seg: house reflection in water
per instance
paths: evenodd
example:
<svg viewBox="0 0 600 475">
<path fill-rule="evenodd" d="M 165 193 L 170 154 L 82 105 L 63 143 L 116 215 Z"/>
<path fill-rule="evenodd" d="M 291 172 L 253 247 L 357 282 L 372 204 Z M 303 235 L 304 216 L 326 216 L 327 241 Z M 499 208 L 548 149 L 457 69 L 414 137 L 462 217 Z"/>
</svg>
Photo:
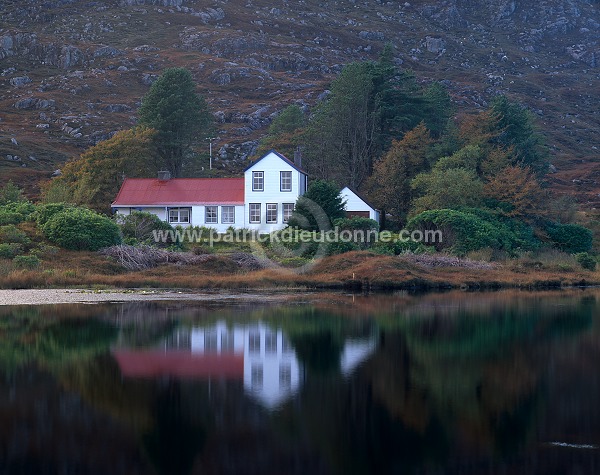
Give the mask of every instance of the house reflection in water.
<svg viewBox="0 0 600 475">
<path fill-rule="evenodd" d="M 274 408 L 284 401 L 296 392 L 300 384 L 302 372 L 294 350 L 289 343 L 281 329 L 274 330 L 266 325 L 260 323 L 252 326 L 235 326 L 228 328 L 223 322 L 219 322 L 212 328 L 195 328 L 191 330 L 191 354 L 218 354 L 222 355 L 233 354 L 243 355 L 243 380 L 245 390 L 267 407 Z"/>
<path fill-rule="evenodd" d="M 116 349 L 113 353 L 124 377 L 143 378 L 167 377 L 204 379 L 242 379 L 245 391 L 268 409 L 274 409 L 296 393 L 304 377 L 304 372 L 295 351 L 281 329 L 274 329 L 263 323 L 229 326 L 224 322 L 219 322 L 212 326 L 177 330 L 158 346 L 151 349 Z M 343 373 L 347 375 L 371 354 L 375 347 L 374 340 L 346 340 L 341 356 L 340 366 Z"/>
</svg>

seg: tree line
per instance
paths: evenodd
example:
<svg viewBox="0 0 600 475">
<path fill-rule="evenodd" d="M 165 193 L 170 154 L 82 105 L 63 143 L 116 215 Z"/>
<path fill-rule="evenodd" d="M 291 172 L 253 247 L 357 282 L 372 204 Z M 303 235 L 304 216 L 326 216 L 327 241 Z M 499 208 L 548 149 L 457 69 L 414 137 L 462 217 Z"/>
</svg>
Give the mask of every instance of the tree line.
<svg viewBox="0 0 600 475">
<path fill-rule="evenodd" d="M 545 184 L 545 175 L 549 168 L 549 153 L 532 115 L 524 106 L 504 96 L 496 96 L 483 111 L 473 113 L 457 108 L 443 84 L 435 82 L 424 85 L 412 72 L 399 69 L 394 62 L 392 46 L 387 45 L 377 60 L 348 63 L 331 84 L 328 94 L 309 112 L 295 104 L 288 106 L 274 119 L 259 146 L 258 155 L 270 149 L 277 149 L 290 157 L 299 146 L 303 153 L 303 166 L 313 179 L 326 180 L 339 189 L 349 186 L 363 193 L 381 212 L 383 228 L 396 229 L 417 222 L 426 225 L 419 217 L 422 213 L 437 210 L 453 210 L 462 213 L 459 220 L 488 220 L 489 229 L 498 228 L 497 222 L 490 224 L 489 219 L 514 220 L 529 227 L 536 239 L 546 240 L 556 225 L 573 223 L 577 208 L 573 200 L 551 196 Z M 200 158 L 193 148 L 213 133 L 213 117 L 204 99 L 195 92 L 195 85 L 190 72 L 183 68 L 172 68 L 164 71 L 143 99 L 137 127 L 116 133 L 113 137 L 96 145 L 65 165 L 62 175 L 45 186 L 44 197 L 47 202 L 73 202 L 99 210 L 107 210 L 125 177 L 147 177 L 162 169 L 170 170 L 172 177 L 195 175 Z M 438 223 L 459 219 L 456 213 L 437 214 Z"/>
</svg>

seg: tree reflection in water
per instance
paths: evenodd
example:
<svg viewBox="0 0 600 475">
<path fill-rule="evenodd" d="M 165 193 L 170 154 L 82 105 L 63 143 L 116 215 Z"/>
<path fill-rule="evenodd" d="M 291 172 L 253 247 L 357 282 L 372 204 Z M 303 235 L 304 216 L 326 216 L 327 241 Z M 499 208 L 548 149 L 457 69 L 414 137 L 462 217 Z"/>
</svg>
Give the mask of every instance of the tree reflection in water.
<svg viewBox="0 0 600 475">
<path fill-rule="evenodd" d="M 0 454 L 0 472 L 35 473 L 34 467 L 49 467 L 47 474 L 63 469 L 93 474 L 109 468 L 112 473 L 386 473 L 439 471 L 469 473 L 492 472 L 543 473 L 545 467 L 580 468 L 600 463 L 597 451 L 577 452 L 548 447 L 552 440 L 600 445 L 600 415 L 596 402 L 600 394 L 596 365 L 600 355 L 596 292 L 580 294 L 521 294 L 515 293 L 376 296 L 349 299 L 338 294 L 309 305 L 263 306 L 218 306 L 195 303 L 153 303 L 119 305 L 7 308 L 0 310 L 0 366 L 5 377 L 0 384 Z M 227 372 L 219 373 L 220 358 L 230 350 L 244 365 L 249 356 L 248 328 L 263 328 L 254 342 L 253 364 L 284 352 L 280 345 L 289 344 L 285 358 L 293 358 L 300 370 L 299 383 L 291 385 L 291 369 L 265 365 L 255 375 L 287 389 L 278 398 L 252 392 L 245 367 L 237 372 L 230 357 Z M 111 356 L 121 349 L 164 355 L 176 353 L 178 363 L 213 365 L 209 369 L 185 374 L 161 365 L 163 373 L 150 376 L 123 372 L 122 362 Z M 217 331 L 224 328 L 219 339 L 205 347 L 195 344 L 193 338 Z M 114 463 L 94 457 L 101 446 L 114 457 Z M 232 336 L 236 330 L 244 339 L 240 347 Z"/>
</svg>

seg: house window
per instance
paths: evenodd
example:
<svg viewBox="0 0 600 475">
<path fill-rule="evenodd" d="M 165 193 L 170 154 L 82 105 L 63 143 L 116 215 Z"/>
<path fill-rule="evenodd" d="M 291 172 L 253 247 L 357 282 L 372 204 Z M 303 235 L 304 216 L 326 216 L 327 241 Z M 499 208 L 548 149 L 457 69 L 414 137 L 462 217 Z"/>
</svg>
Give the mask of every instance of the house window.
<svg viewBox="0 0 600 475">
<path fill-rule="evenodd" d="M 191 208 L 169 208 L 168 212 L 169 214 L 169 223 L 190 223 Z"/>
<path fill-rule="evenodd" d="M 266 207 L 266 222 L 269 223 L 277 223 L 278 205 L 276 204 L 267 204 Z"/>
<path fill-rule="evenodd" d="M 293 212 L 294 208 L 294 203 L 283 203 L 283 223 L 287 223 Z"/>
<path fill-rule="evenodd" d="M 252 191 L 264 191 L 264 172 L 262 171 L 256 171 L 252 173 Z"/>
<path fill-rule="evenodd" d="M 260 333 L 258 332 L 254 332 L 254 331 L 249 334 L 249 352 L 252 353 L 260 353 L 261 340 Z"/>
<path fill-rule="evenodd" d="M 205 223 L 210 224 L 218 223 L 218 207 L 216 206 L 206 206 L 205 209 Z"/>
<path fill-rule="evenodd" d="M 280 191 L 285 192 L 291 192 L 292 190 L 292 172 L 290 171 L 281 171 L 280 174 Z"/>
<path fill-rule="evenodd" d="M 221 352 L 233 352 L 234 350 L 234 334 L 230 332 L 226 332 L 221 335 Z"/>
<path fill-rule="evenodd" d="M 287 338 L 283 337 L 282 340 L 282 352 L 285 353 L 291 353 L 293 352 L 293 348 L 291 345 L 291 344 Z"/>
<path fill-rule="evenodd" d="M 214 331 L 207 331 L 204 336 L 204 348 L 206 352 L 216 352 L 217 350 L 217 332 L 213 330 Z"/>
<path fill-rule="evenodd" d="M 259 203 L 250 203 L 249 208 L 249 222 L 252 223 L 260 223 L 261 221 L 261 204 Z"/>
<path fill-rule="evenodd" d="M 221 222 L 224 224 L 234 224 L 235 222 L 235 207 L 233 206 L 222 206 L 221 209 Z"/>
<path fill-rule="evenodd" d="M 273 332 L 267 332 L 265 338 L 265 352 L 268 353 L 277 353 L 277 334 Z"/>
<path fill-rule="evenodd" d="M 263 366 L 259 364 L 254 364 L 251 368 L 251 385 L 253 389 L 261 389 L 263 385 Z"/>
<path fill-rule="evenodd" d="M 281 364 L 279 370 L 279 381 L 281 389 L 289 389 L 291 386 L 291 364 Z"/>
</svg>

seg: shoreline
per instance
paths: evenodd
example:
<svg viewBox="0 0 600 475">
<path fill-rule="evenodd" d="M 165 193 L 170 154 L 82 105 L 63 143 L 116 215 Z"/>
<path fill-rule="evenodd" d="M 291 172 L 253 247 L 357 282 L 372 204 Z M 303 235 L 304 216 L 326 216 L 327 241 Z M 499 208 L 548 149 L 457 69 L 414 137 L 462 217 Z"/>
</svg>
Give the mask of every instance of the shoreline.
<svg viewBox="0 0 600 475">
<path fill-rule="evenodd" d="M 514 286 L 498 285 L 494 286 L 487 284 L 421 288 L 423 287 L 394 287 L 362 289 L 355 287 L 326 287 L 316 288 L 294 287 L 248 288 L 244 289 L 226 288 L 214 289 L 206 288 L 194 290 L 190 289 L 117 289 L 119 288 L 99 290 L 80 288 L 16 289 L 0 289 L 0 307 L 11 306 L 46 305 L 114 303 L 153 301 L 240 302 L 238 301 L 268 303 L 287 302 L 301 296 L 310 300 L 322 294 L 344 294 L 344 292 L 356 292 L 364 294 L 379 294 L 383 295 L 400 290 L 429 294 L 441 294 L 452 291 L 491 293 L 500 291 L 517 290 L 536 292 L 550 291 L 555 292 L 579 289 L 590 289 L 600 287 L 595 282 L 582 285 L 560 285 Z"/>
<path fill-rule="evenodd" d="M 289 299 L 290 293 L 284 293 L 276 289 L 270 289 L 267 294 L 261 294 L 256 291 L 246 293 L 242 291 L 220 292 L 213 292 L 206 290 L 196 292 L 171 289 L 146 289 L 124 290 L 114 289 L 101 291 L 86 289 L 0 289 L 0 306 L 38 305 L 78 304 L 112 303 L 150 301 L 194 301 L 215 302 L 238 301 L 277 302 Z"/>
</svg>

